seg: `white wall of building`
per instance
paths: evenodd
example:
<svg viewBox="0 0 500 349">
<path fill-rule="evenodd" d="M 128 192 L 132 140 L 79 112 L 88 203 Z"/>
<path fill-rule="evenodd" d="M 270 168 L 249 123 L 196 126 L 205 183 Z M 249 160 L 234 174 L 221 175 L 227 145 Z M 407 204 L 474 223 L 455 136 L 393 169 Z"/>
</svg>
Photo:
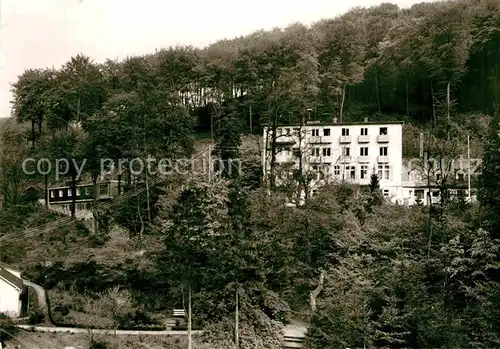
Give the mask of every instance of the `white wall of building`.
<svg viewBox="0 0 500 349">
<path fill-rule="evenodd" d="M 277 143 L 283 146 L 285 150 L 278 152 L 276 158 L 276 163 L 298 162 L 298 158 L 293 156 L 293 148 L 300 149 L 303 157 L 303 163 L 312 168 L 312 166 L 320 167 L 328 172 L 328 176 L 331 180 L 344 181 L 356 184 L 367 185 L 373 172 L 379 173 L 380 186 L 383 192 L 394 201 L 402 201 L 403 196 L 402 179 L 402 123 L 382 123 L 364 122 L 366 123 L 326 124 L 316 124 L 310 123 L 303 126 L 280 126 L 277 130 Z M 266 144 L 271 144 L 272 136 L 268 128 L 264 128 L 263 150 L 263 164 L 265 171 L 269 171 L 271 156 L 271 152 L 266 149 Z M 381 135 L 381 128 L 385 130 L 386 135 Z M 382 157 L 380 148 L 385 148 L 382 152 Z M 367 172 L 362 175 L 362 169 Z"/>
<path fill-rule="evenodd" d="M 9 283 L 4 280 L 0 278 L 0 313 L 4 313 L 9 316 L 15 318 L 20 316 L 21 306 L 20 295 L 20 291 Z"/>
</svg>

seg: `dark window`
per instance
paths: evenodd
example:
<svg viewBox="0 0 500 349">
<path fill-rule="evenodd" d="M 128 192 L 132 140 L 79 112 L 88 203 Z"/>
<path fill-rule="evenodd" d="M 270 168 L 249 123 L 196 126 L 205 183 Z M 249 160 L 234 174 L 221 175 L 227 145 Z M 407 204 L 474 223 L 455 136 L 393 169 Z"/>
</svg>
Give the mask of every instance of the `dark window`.
<svg viewBox="0 0 500 349">
<path fill-rule="evenodd" d="M 387 127 L 381 127 L 380 130 L 380 135 L 386 135 L 388 134 Z"/>
<path fill-rule="evenodd" d="M 367 173 L 368 175 L 368 165 L 361 165 L 361 174 L 360 172 L 361 179 L 363 179 L 368 178 Z"/>
<path fill-rule="evenodd" d="M 349 129 L 347 128 L 342 128 L 342 136 L 349 136 Z"/>
<path fill-rule="evenodd" d="M 323 132 L 324 136 L 330 136 L 330 129 L 324 129 Z"/>
</svg>

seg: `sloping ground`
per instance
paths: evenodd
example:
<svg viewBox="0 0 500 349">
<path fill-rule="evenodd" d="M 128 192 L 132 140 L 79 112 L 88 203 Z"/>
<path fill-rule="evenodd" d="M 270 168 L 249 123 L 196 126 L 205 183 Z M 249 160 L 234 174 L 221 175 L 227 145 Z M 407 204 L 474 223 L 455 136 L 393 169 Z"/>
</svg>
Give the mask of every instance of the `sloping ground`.
<svg viewBox="0 0 500 349">
<path fill-rule="evenodd" d="M 98 264 L 108 266 L 114 266 L 123 263 L 127 260 L 132 260 L 142 262 L 147 265 L 147 259 L 144 255 L 148 252 L 154 251 L 162 247 L 162 242 L 158 237 L 145 235 L 141 244 L 139 246 L 137 239 L 131 238 L 129 233 L 120 227 L 114 226 L 108 234 L 109 238 L 102 246 L 90 247 L 91 246 L 76 248 L 64 261 L 66 265 L 87 261 L 90 255 Z"/>
<path fill-rule="evenodd" d="M 69 348 L 80 349 L 85 349 L 89 348 L 92 335 L 90 333 L 80 334 L 54 333 L 37 333 L 22 331 L 15 339 L 8 342 L 9 347 L 15 348 L 15 345 L 19 345 L 18 349 L 65 349 Z M 147 336 L 143 337 L 133 336 L 120 336 L 116 337 L 112 335 L 93 335 L 95 341 L 108 343 L 108 349 L 182 349 L 187 347 L 185 336 L 157 337 Z"/>
</svg>

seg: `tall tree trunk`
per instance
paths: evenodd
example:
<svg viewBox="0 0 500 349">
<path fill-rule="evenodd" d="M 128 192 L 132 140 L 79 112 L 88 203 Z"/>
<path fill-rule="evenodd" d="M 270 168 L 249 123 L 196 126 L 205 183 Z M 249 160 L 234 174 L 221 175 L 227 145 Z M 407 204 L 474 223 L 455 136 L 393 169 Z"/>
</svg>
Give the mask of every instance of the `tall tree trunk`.
<svg viewBox="0 0 500 349">
<path fill-rule="evenodd" d="M 324 273 L 322 270 L 320 273 L 318 284 L 315 290 L 311 291 L 310 294 L 310 301 L 311 311 L 314 312 L 316 311 L 316 300 L 323 287 L 324 279 Z"/>
<path fill-rule="evenodd" d="M 126 178 L 127 182 L 126 180 L 128 186 L 131 186 L 132 184 L 132 175 L 130 169 L 127 169 L 126 172 Z"/>
<path fill-rule="evenodd" d="M 42 132 L 43 116 L 44 115 L 40 115 L 38 122 L 38 131 L 39 137 L 41 136 Z"/>
<path fill-rule="evenodd" d="M 78 122 L 82 121 L 80 119 L 80 107 L 81 101 L 80 96 L 78 96 L 77 101 L 77 122 Z"/>
<path fill-rule="evenodd" d="M 122 175 L 120 174 L 117 175 L 118 185 L 117 183 L 118 189 L 117 187 L 118 191 L 118 195 L 121 195 L 121 183 Z"/>
<path fill-rule="evenodd" d="M 275 117 L 274 117 L 272 126 L 271 131 L 272 132 L 271 137 L 271 153 L 270 174 L 270 184 L 272 191 L 273 189 L 274 191 L 276 184 L 275 174 L 276 162 L 277 140 L 276 142 L 277 134 L 277 112 L 275 112 Z"/>
<path fill-rule="evenodd" d="M 31 121 L 32 138 L 32 149 L 35 149 L 35 121 L 33 118 Z"/>
<path fill-rule="evenodd" d="M 45 202 L 45 206 L 48 210 L 49 206 L 49 201 L 48 184 L 48 175 L 45 173 L 44 176 L 44 190 Z"/>
<path fill-rule="evenodd" d="M 431 94 L 432 108 L 433 118 L 433 122 L 435 129 L 437 126 L 437 120 L 435 107 L 434 94 L 433 81 L 431 78 L 430 82 Z"/>
<path fill-rule="evenodd" d="M 140 242 L 142 242 L 142 235 L 144 231 L 144 222 L 142 218 L 142 216 L 140 208 L 140 195 L 137 195 L 137 213 L 140 221 L 141 227 L 139 233 Z"/>
<path fill-rule="evenodd" d="M 450 90 L 451 86 L 451 81 L 448 81 L 447 86 L 447 121 L 450 122 L 451 108 L 451 94 Z"/>
<path fill-rule="evenodd" d="M 381 103 L 379 85 L 379 74 L 378 69 L 375 69 L 375 83 L 376 95 L 378 107 L 378 112 L 381 113 Z"/>
<path fill-rule="evenodd" d="M 239 289 L 238 278 L 236 281 L 235 304 L 235 345 L 236 349 L 239 349 Z"/>
<path fill-rule="evenodd" d="M 97 203 L 98 199 L 98 186 L 97 188 L 98 173 L 97 175 L 95 170 L 92 174 L 93 194 L 93 206 L 95 207 Z M 97 210 L 94 215 L 94 233 L 97 233 L 98 231 L 98 227 L 97 214 Z"/>
<path fill-rule="evenodd" d="M 212 112 L 210 114 L 210 125 L 211 139 L 215 138 L 214 137 L 214 133 L 213 116 L 213 109 Z"/>
<path fill-rule="evenodd" d="M 484 107 L 486 112 L 490 112 L 489 105 L 489 93 L 488 70 L 488 45 L 486 44 L 483 49 L 483 57 L 484 77 L 483 77 L 484 91 L 483 96 L 484 94 Z"/>
<path fill-rule="evenodd" d="M 342 91 L 342 97 L 340 105 L 339 122 L 342 123 L 343 121 L 343 112 L 345 100 L 346 92 L 346 85 L 344 85 Z"/>
<path fill-rule="evenodd" d="M 148 169 L 146 169 L 145 173 L 146 191 L 147 209 L 148 218 L 148 222 L 151 223 L 151 216 L 150 201 L 149 182 Z"/>
<path fill-rule="evenodd" d="M 191 280 L 189 280 L 188 289 L 188 327 L 187 331 L 188 333 L 188 349 L 192 349 L 192 303 L 191 305 L 192 299 L 192 295 Z M 190 266 L 189 269 L 191 268 Z M 190 275 L 190 270 L 189 273 Z"/>
<path fill-rule="evenodd" d="M 71 217 L 75 218 L 76 208 L 76 174 L 74 170 L 73 173 L 71 176 L 72 183 L 71 184 L 72 197 L 71 212 Z"/>
<path fill-rule="evenodd" d="M 447 84 L 447 97 L 446 101 L 447 105 L 447 126 L 448 132 L 447 130 L 447 135 L 448 141 L 450 138 L 450 130 L 449 132 L 451 117 L 451 104 L 450 91 L 451 81 L 449 80 Z"/>
<path fill-rule="evenodd" d="M 409 86 L 408 75 L 407 73 L 405 82 L 406 100 L 406 112 L 408 118 L 410 115 L 409 98 Z"/>
<path fill-rule="evenodd" d="M 498 112 L 500 107 L 498 99 L 499 97 L 499 93 L 498 86 L 500 73 L 499 75 L 499 64 L 497 59 L 494 64 L 494 77 L 493 81 L 494 81 L 493 89 L 494 97 L 494 105 L 495 109 L 494 112 L 496 113 Z M 500 47 L 498 39 L 495 42 L 495 55 L 500 55 Z"/>
</svg>

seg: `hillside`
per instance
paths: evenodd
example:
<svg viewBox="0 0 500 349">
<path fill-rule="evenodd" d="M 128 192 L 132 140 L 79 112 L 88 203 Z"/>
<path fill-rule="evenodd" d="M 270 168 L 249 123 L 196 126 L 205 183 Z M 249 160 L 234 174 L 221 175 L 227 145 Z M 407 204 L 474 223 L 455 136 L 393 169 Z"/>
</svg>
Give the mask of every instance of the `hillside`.
<svg viewBox="0 0 500 349">
<path fill-rule="evenodd" d="M 0 261 L 21 268 L 24 277 L 45 287 L 51 308 L 51 319 L 31 308 L 30 322 L 112 329 L 164 329 L 174 309 L 192 306 L 194 327 L 206 330 L 196 349 L 279 349 L 284 324 L 297 323 L 309 325 L 306 348 L 443 348 L 496 347 L 500 341 L 498 255 L 500 232 L 500 141 L 498 137 L 500 10 L 499 1 L 462 1 L 423 3 L 404 10 L 388 3 L 370 8 L 356 8 L 341 16 L 307 27 L 301 24 L 218 42 L 204 49 L 189 47 L 167 48 L 152 54 L 97 64 L 84 54 L 71 57 L 61 69 L 28 70 L 14 83 L 15 118 L 1 122 L 0 197 Z M 378 177 L 373 175 L 369 186 L 361 187 L 343 182 L 323 186 L 315 196 L 306 196 L 303 206 L 288 207 L 289 200 L 300 196 L 308 181 L 302 171 L 289 172 L 284 185 L 262 179 L 262 125 L 297 124 L 308 117 L 316 120 L 363 121 L 404 121 L 403 157 L 417 157 L 422 133 L 426 150 L 443 159 L 465 154 L 469 135 L 472 157 L 483 158 L 482 176 L 478 179 L 479 203 L 446 197 L 448 182 L 440 182 L 441 202 L 428 206 L 395 206 L 383 199 Z M 58 214 L 38 203 L 50 186 L 67 182 L 72 193 L 77 193 L 77 183 L 96 182 L 102 174 L 119 181 L 124 192 L 107 203 L 98 203 L 99 195 L 93 189 L 90 206 L 98 222 L 96 231 L 76 219 L 76 194 L 68 200 L 72 216 Z M 21 333 L 17 339 L 31 348 L 53 339 L 62 344 L 90 345 L 88 338 Z M 179 166 L 165 176 L 137 166 L 118 168 L 121 160 L 145 162 L 148 157 L 167 160 Z M 108 348 L 164 347 L 179 348 L 178 340 L 150 343 L 150 339 L 118 339 L 107 336 Z M 47 159 L 51 170 L 33 165 L 23 168 L 25 158 Z M 240 171 L 229 172 L 220 168 L 234 160 L 241 160 Z M 213 172 L 194 160 L 218 159 Z M 102 167 L 103 159 L 115 165 L 113 169 Z M 68 165 L 58 165 L 59 159 L 68 159 Z"/>
</svg>

